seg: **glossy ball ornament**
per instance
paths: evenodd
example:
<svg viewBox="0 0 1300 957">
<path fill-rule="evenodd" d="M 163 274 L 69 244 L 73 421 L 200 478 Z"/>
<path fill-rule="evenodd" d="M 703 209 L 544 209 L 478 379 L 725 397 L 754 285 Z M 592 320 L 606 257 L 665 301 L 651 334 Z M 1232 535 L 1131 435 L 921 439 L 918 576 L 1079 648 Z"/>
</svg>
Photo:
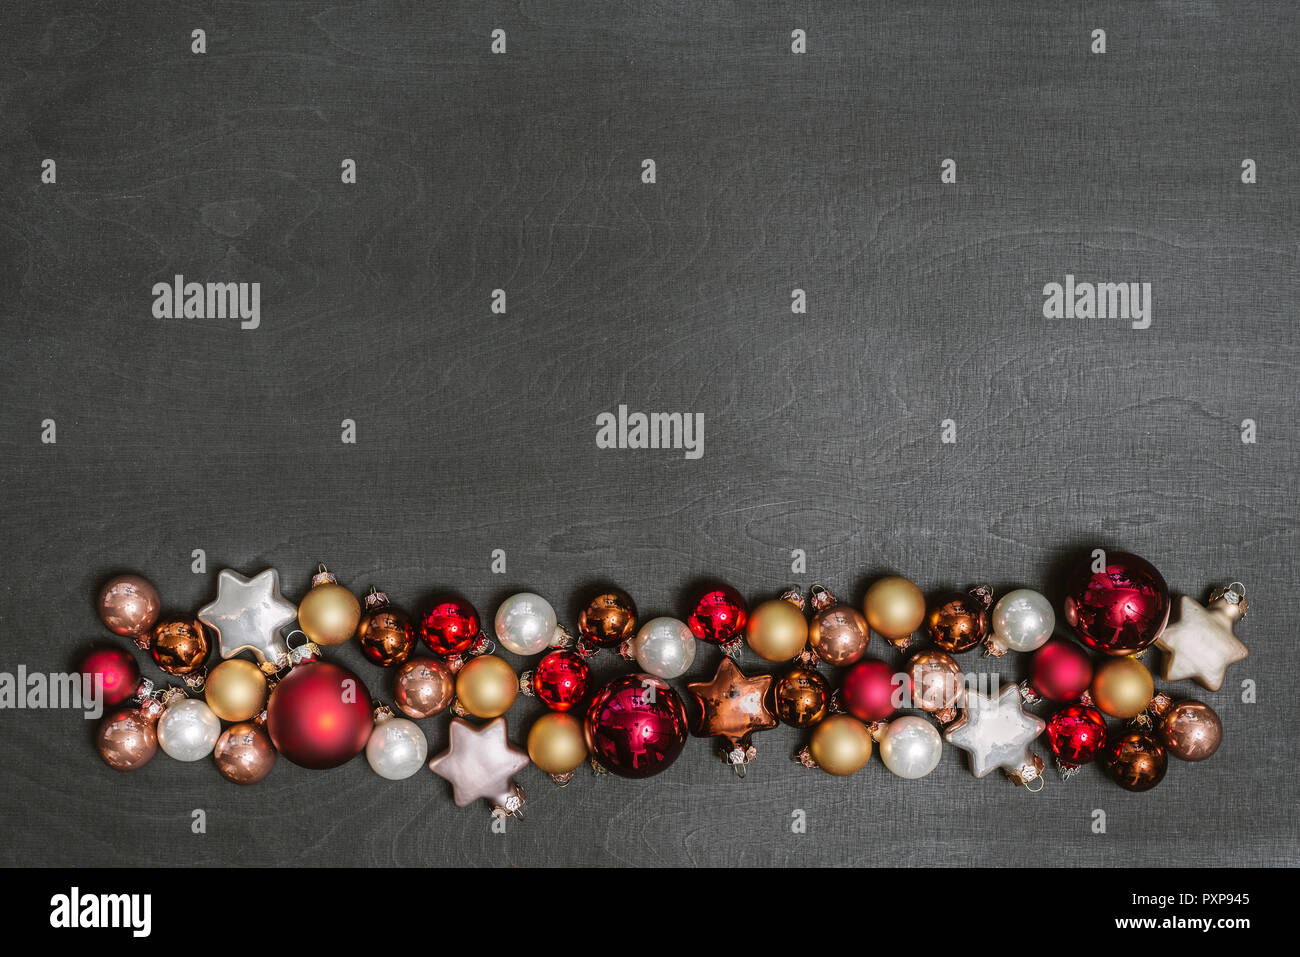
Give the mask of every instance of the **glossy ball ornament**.
<svg viewBox="0 0 1300 957">
<path fill-rule="evenodd" d="M 364 656 L 369 660 L 383 667 L 389 667 L 400 664 L 408 659 L 416 644 L 415 629 L 406 614 L 392 605 L 385 593 L 373 590 L 366 596 L 364 610 L 356 631 L 357 638 Z"/>
<path fill-rule="evenodd" d="M 904 716 L 891 721 L 885 728 L 879 740 L 880 756 L 886 767 L 896 776 L 906 779 L 919 779 L 931 773 L 939 762 L 942 752 L 942 737 L 936 728 L 927 720 L 914 716 Z"/>
<path fill-rule="evenodd" d="M 148 633 L 158 619 L 161 606 L 160 596 L 154 586 L 143 577 L 131 574 L 114 576 L 102 587 L 97 597 L 96 608 L 99 618 L 112 633 L 123 637 L 140 638 Z"/>
<path fill-rule="evenodd" d="M 773 685 L 774 712 L 781 721 L 795 728 L 808 728 L 823 720 L 827 713 L 830 699 L 830 691 L 826 681 L 816 670 L 796 668 L 776 680 Z"/>
<path fill-rule="evenodd" d="M 739 592 L 729 585 L 719 584 L 704 591 L 697 600 L 687 621 L 688 626 L 698 639 L 715 644 L 724 645 L 733 642 L 744 634 L 748 619 L 747 604 Z"/>
<path fill-rule="evenodd" d="M 871 755 L 873 746 L 871 733 L 861 721 L 849 715 L 837 714 L 826 718 L 813 729 L 808 751 L 812 758 L 821 769 L 834 776 L 846 776 L 854 774 L 866 765 Z"/>
<path fill-rule="evenodd" d="M 388 780 L 403 780 L 417 773 L 423 766 L 427 756 L 427 741 L 423 732 L 413 721 L 393 716 L 385 706 L 376 710 L 373 728 L 365 748 L 366 760 L 378 775 Z"/>
<path fill-rule="evenodd" d="M 183 677 L 193 674 L 202 668 L 209 654 L 210 646 L 206 632 L 197 620 L 174 618 L 158 622 L 153 629 L 150 641 L 150 650 L 159 668 L 170 675 Z"/>
<path fill-rule="evenodd" d="M 1153 737 L 1143 732 L 1131 731 L 1116 736 L 1106 748 L 1105 757 L 1107 770 L 1117 783 L 1126 790 L 1137 792 L 1147 791 L 1161 782 L 1167 770 L 1167 757 L 1164 747 Z"/>
<path fill-rule="evenodd" d="M 1222 723 L 1216 712 L 1206 704 L 1188 700 L 1173 706 L 1157 721 L 1156 728 L 1160 739 L 1170 754 L 1187 761 L 1198 761 L 1207 759 L 1217 751 L 1222 741 Z"/>
<path fill-rule="evenodd" d="M 747 640 L 750 647 L 757 655 L 767 661 L 780 662 L 792 660 L 804 649 L 808 635 L 808 624 L 802 611 L 784 599 L 772 599 L 759 605 L 749 618 L 747 626 Z"/>
<path fill-rule="evenodd" d="M 683 750 L 689 731 L 686 709 L 680 697 L 664 680 L 647 674 L 630 674 L 616 677 L 597 692 L 587 710 L 584 731 L 588 748 L 593 758 L 605 769 L 621 777 L 642 778 L 660 773 L 672 764 Z"/>
<path fill-rule="evenodd" d="M 564 649 L 557 649 L 550 652 L 539 661 L 533 673 L 532 688 L 537 697 L 549 708 L 555 711 L 570 711 L 579 705 L 586 693 L 590 677 L 590 669 L 585 660 L 575 652 Z"/>
<path fill-rule="evenodd" d="M 1126 719 L 1134 717 L 1146 709 L 1154 694 L 1154 686 L 1151 674 L 1141 662 L 1131 657 L 1105 659 L 1095 670 L 1091 685 L 1091 696 L 1096 707 L 1106 714 L 1119 718 Z"/>
<path fill-rule="evenodd" d="M 558 777 L 569 775 L 586 760 L 588 753 L 582 722 L 572 715 L 558 712 L 550 712 L 540 716 L 533 724 L 527 737 L 527 751 L 532 762 L 544 773 Z"/>
<path fill-rule="evenodd" d="M 957 661 L 944 651 L 926 650 L 912 655 L 906 663 L 905 670 L 910 680 L 911 705 L 934 715 L 937 720 L 945 724 L 956 719 L 956 710 L 965 706 L 966 689 L 961 668 Z"/>
<path fill-rule="evenodd" d="M 921 626 L 926 614 L 925 599 L 920 589 L 908 579 L 898 576 L 889 576 L 878 580 L 869 587 L 863 600 L 863 611 L 871 629 L 892 642 L 901 642 L 909 638 Z"/>
<path fill-rule="evenodd" d="M 579 614 L 577 623 L 579 634 L 585 640 L 602 647 L 617 647 L 634 636 L 637 631 L 637 609 L 631 596 L 619 589 L 610 589 L 595 596 Z"/>
<path fill-rule="evenodd" d="M 426 718 L 441 713 L 451 705 L 455 697 L 455 678 L 450 668 L 442 662 L 431 658 L 418 657 L 409 659 L 395 670 L 393 692 L 396 705 L 406 715 L 412 718 Z"/>
<path fill-rule="evenodd" d="M 1037 650 L 1050 639 L 1055 627 L 1055 615 L 1051 602 L 1039 592 L 1029 589 L 1016 589 L 1006 594 L 994 605 L 991 617 L 992 634 L 986 641 L 991 654 L 998 655 L 1011 651 L 1027 653 Z"/>
<path fill-rule="evenodd" d="M 295 665 L 277 684 L 271 694 L 267 709 L 267 730 L 277 751 L 295 764 L 309 769 L 322 770 L 340 766 L 359 754 L 366 745 L 373 727 L 371 697 L 361 680 L 349 670 L 333 663 L 316 660 Z"/>
<path fill-rule="evenodd" d="M 694 661 L 696 649 L 696 638 L 685 623 L 670 617 L 657 617 L 646 622 L 638 631 L 632 642 L 631 651 L 641 670 L 657 677 L 668 679 L 679 677 L 689 669 Z"/>
<path fill-rule="evenodd" d="M 1068 772 L 1092 760 L 1106 744 L 1107 729 L 1104 717 L 1098 709 L 1087 705 L 1075 704 L 1061 709 L 1054 713 L 1047 722 L 1046 735 L 1050 749 L 1057 759 L 1058 765 L 1063 772 Z"/>
<path fill-rule="evenodd" d="M 418 629 L 420 639 L 433 653 L 446 657 L 458 656 L 470 650 L 477 642 L 480 632 L 480 619 L 474 606 L 467 601 L 453 596 L 444 596 L 432 602 L 421 617 Z"/>
<path fill-rule="evenodd" d="M 214 761 L 221 775 L 233 783 L 246 786 L 260 782 L 270 773 L 275 764 L 277 755 L 266 732 L 259 724 L 252 722 L 242 722 L 231 725 L 220 735 L 213 750 Z"/>
<path fill-rule="evenodd" d="M 210 755 L 222 731 L 220 721 L 204 701 L 196 699 L 185 699 L 169 705 L 159 720 L 157 727 L 158 744 L 164 752 L 174 759 L 185 762 L 197 761 Z"/>
<path fill-rule="evenodd" d="M 339 584 L 336 577 L 320 565 L 320 570 L 312 579 L 312 586 L 299 604 L 297 616 L 299 627 L 313 643 L 323 646 L 332 646 L 345 643 L 356 634 L 361 615 L 360 603 L 350 590 Z"/>
<path fill-rule="evenodd" d="M 837 667 L 847 666 L 859 660 L 867 649 L 870 633 L 866 618 L 852 606 L 835 604 L 814 615 L 808 633 L 808 645 L 827 664 Z"/>
<path fill-rule="evenodd" d="M 156 725 L 163 709 L 157 700 L 149 699 L 139 708 L 123 708 L 110 713 L 99 726 L 96 738 L 97 751 L 107 765 L 117 771 L 132 771 L 144 766 L 154 757 L 158 748 Z"/>
<path fill-rule="evenodd" d="M 1154 566 L 1138 556 L 1121 552 L 1108 552 L 1104 572 L 1093 572 L 1091 559 L 1081 562 L 1068 577 L 1064 605 L 1065 619 L 1084 643 L 1108 655 L 1130 655 L 1152 643 L 1166 626 L 1170 611 L 1170 596 L 1165 580 Z"/>
<path fill-rule="evenodd" d="M 101 701 L 109 707 L 115 707 L 130 699 L 140 689 L 141 675 L 137 662 L 130 652 L 120 648 L 105 646 L 92 649 L 81 661 L 79 671 L 85 677 L 98 684 Z"/>
<path fill-rule="evenodd" d="M 458 673 L 455 684 L 457 701 L 464 710 L 475 717 L 487 719 L 497 717 L 508 711 L 519 693 L 518 678 L 511 666 L 502 658 L 490 654 L 470 659 Z"/>
<path fill-rule="evenodd" d="M 499 607 L 495 615 L 494 624 L 497 638 L 506 649 L 517 655 L 526 656 L 537 654 L 549 646 L 554 637 L 557 625 L 556 613 L 550 603 L 539 595 L 525 592 L 516 594 L 506 599 Z"/>
<path fill-rule="evenodd" d="M 1041 697 L 1058 702 L 1069 702 L 1078 698 L 1090 685 L 1093 675 L 1093 668 L 1091 660 L 1085 651 L 1077 645 L 1065 639 L 1056 638 L 1050 640 L 1037 651 L 1031 661 L 1029 683 L 1032 690 Z"/>
<path fill-rule="evenodd" d="M 208 706 L 219 719 L 231 722 L 241 722 L 249 720 L 264 710 L 268 692 L 266 677 L 260 668 L 251 662 L 240 658 L 232 658 L 218 664 L 208 676 L 204 689 L 205 696 Z"/>
<path fill-rule="evenodd" d="M 883 661 L 876 659 L 865 659 L 852 666 L 844 675 L 840 691 L 840 699 L 848 713 L 867 723 L 888 720 L 897 710 L 895 693 L 899 688 L 899 682 L 895 680 L 895 669 Z"/>
<path fill-rule="evenodd" d="M 959 653 L 969 650 L 986 639 L 991 632 L 987 601 L 975 592 L 963 595 L 951 594 L 939 600 L 926 617 L 926 629 L 934 644 L 947 653 Z"/>
</svg>

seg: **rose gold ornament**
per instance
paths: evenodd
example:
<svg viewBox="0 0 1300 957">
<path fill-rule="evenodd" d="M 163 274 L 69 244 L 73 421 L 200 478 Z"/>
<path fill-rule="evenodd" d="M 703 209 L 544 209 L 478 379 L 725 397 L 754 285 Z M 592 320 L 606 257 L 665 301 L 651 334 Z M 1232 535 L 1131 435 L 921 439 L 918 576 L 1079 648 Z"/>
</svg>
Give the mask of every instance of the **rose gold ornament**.
<svg viewBox="0 0 1300 957">
<path fill-rule="evenodd" d="M 97 600 L 97 612 L 101 620 L 114 634 L 133 638 L 140 647 L 148 647 L 145 638 L 157 620 L 161 605 L 159 594 L 149 581 L 138 575 L 124 574 L 110 579 L 100 591 Z"/>
<path fill-rule="evenodd" d="M 414 718 L 426 718 L 440 713 L 450 706 L 455 697 L 455 679 L 450 668 L 442 662 L 429 658 L 419 657 L 409 659 L 397 668 L 394 678 L 394 699 L 399 709 L 408 716 Z"/>
<path fill-rule="evenodd" d="M 912 706 L 931 713 L 941 723 L 948 723 L 956 719 L 956 710 L 964 705 L 966 689 L 960 665 L 950 655 L 942 651 L 926 650 L 914 654 L 907 662 L 904 669 L 910 677 Z"/>
<path fill-rule="evenodd" d="M 164 710 L 162 703 L 154 698 L 148 698 L 137 708 L 123 708 L 109 714 L 100 725 L 96 738 L 97 749 L 103 761 L 116 771 L 135 771 L 149 762 L 158 750 L 156 725 Z"/>
<path fill-rule="evenodd" d="M 241 722 L 232 725 L 220 735 L 213 752 L 214 760 L 220 773 L 228 780 L 240 785 L 250 785 L 261 781 L 269 774 L 275 765 L 277 754 L 267 734 L 258 722 Z"/>
<path fill-rule="evenodd" d="M 853 607 L 838 603 L 830 591 L 816 584 L 811 590 L 810 602 L 814 615 L 808 631 L 808 645 L 817 656 L 830 665 L 840 667 L 852 664 L 861 658 L 867 649 L 870 633 L 866 617 Z"/>
<path fill-rule="evenodd" d="M 202 625 L 196 620 L 175 618 L 164 620 L 156 624 L 151 635 L 150 650 L 158 666 L 168 674 L 182 677 L 192 675 L 201 669 L 209 654 L 209 642 Z"/>
<path fill-rule="evenodd" d="M 1204 703 L 1189 700 L 1181 702 L 1169 708 L 1157 723 L 1158 735 L 1170 754 L 1187 761 L 1199 761 L 1207 759 L 1217 751 L 1222 741 L 1222 723 L 1215 711 Z"/>
</svg>

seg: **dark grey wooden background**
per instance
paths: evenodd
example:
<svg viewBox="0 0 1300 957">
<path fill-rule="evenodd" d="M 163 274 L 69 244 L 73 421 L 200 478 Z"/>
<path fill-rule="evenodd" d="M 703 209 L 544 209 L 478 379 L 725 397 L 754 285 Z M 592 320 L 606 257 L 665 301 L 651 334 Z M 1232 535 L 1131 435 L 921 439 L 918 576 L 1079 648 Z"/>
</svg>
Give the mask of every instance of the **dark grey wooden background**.
<svg viewBox="0 0 1300 957">
<path fill-rule="evenodd" d="M 630 589 L 645 614 L 684 614 L 690 585 L 717 576 L 759 599 L 793 581 L 825 583 L 857 602 L 873 574 L 901 570 L 930 590 L 980 581 L 1058 591 L 1062 567 L 1091 544 L 1141 552 L 1186 594 L 1241 579 L 1253 605 L 1241 633 L 1253 652 L 1217 695 L 1179 686 L 1220 710 L 1228 738 L 1212 762 L 1174 765 L 1158 790 L 1131 796 L 1093 769 L 1033 796 L 997 777 L 976 781 L 954 749 L 927 780 L 905 783 L 874 762 L 847 781 L 805 771 L 788 759 L 802 738 L 786 727 L 757 737 L 761 759 L 742 783 L 697 739 L 668 773 L 643 783 L 581 775 L 561 791 L 530 767 L 528 818 L 492 835 L 485 806 L 458 811 L 440 778 L 383 782 L 360 760 L 328 774 L 281 764 L 250 790 L 161 755 L 138 774 L 114 774 L 94 755 L 91 724 L 68 712 L 0 712 L 0 861 L 27 864 L 859 864 L 1048 863 L 1295 864 L 1297 550 L 1297 17 L 1294 3 L 763 3 L 593 2 L 4 4 L 0 48 L 3 549 L 0 553 L 0 669 L 67 670 L 101 630 L 91 600 L 107 574 L 131 568 L 155 580 L 170 611 L 188 614 L 211 597 L 218 568 L 277 568 L 295 600 L 321 560 L 359 591 L 374 582 L 409 607 L 443 585 L 461 588 L 488 617 L 502 596 L 525 587 L 550 596 L 570 624 L 583 590 L 605 580 Z M 178 273 L 194 280 L 262 282 L 262 325 L 151 318 L 151 286 Z M 706 455 L 595 449 L 595 416 L 618 407 L 705 413 Z M 1065 277 L 1154 284 L 1154 324 L 1041 318 L 1042 288 Z M 350 647 L 335 656 L 387 697 L 386 676 Z M 523 702 L 509 716 L 519 742 L 536 707 Z M 423 722 L 433 750 L 445 744 L 446 716 Z M 712 671 L 717 653 L 702 648 L 690 680 Z M 940 185 L 939 163 L 955 158 L 960 182 Z M 790 314 L 793 288 L 808 290 L 808 315 Z M 1089 54 L 1091 29 L 1107 30 L 1108 53 Z M 789 53 L 793 28 L 808 30 L 808 54 Z M 489 54 L 492 29 L 507 30 L 508 54 Z M 790 575 L 793 548 L 808 551 L 808 574 Z M 494 548 L 508 553 L 508 575 L 488 573 Z M 358 184 L 339 182 L 344 157 L 358 161 Z M 207 55 L 190 54 L 192 29 L 207 30 Z M 44 158 L 57 160 L 57 185 L 38 182 Z M 496 287 L 509 293 L 505 317 L 488 311 Z M 957 445 L 940 444 L 940 421 L 957 422 Z M 1257 185 L 1239 182 L 1245 157 L 1259 164 Z M 658 184 L 639 182 L 645 157 L 657 160 Z M 190 573 L 192 549 L 207 550 L 207 574 Z M 339 441 L 343 418 L 357 421 L 357 445 Z M 193 809 L 207 810 L 207 834 L 190 833 Z M 40 443 L 45 418 L 57 421 L 57 445 Z M 1245 418 L 1259 424 L 1256 445 L 1239 439 Z M 1242 680 L 1257 682 L 1258 703 L 1241 703 Z M 791 833 L 793 810 L 807 811 L 808 833 Z M 1107 812 L 1107 834 L 1091 833 L 1094 809 Z"/>
</svg>

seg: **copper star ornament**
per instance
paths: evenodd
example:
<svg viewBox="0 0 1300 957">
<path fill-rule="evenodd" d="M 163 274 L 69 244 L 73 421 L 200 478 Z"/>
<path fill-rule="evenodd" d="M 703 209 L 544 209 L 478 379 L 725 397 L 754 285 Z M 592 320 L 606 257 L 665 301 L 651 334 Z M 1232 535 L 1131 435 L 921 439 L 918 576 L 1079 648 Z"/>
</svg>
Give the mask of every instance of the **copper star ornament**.
<svg viewBox="0 0 1300 957">
<path fill-rule="evenodd" d="M 1236 637 L 1233 626 L 1246 615 L 1247 605 L 1243 585 L 1234 583 L 1227 588 L 1214 591 L 1208 606 L 1204 607 L 1188 596 L 1180 596 L 1180 619 L 1166 628 L 1156 640 L 1155 644 L 1167 653 L 1163 676 L 1168 681 L 1192 678 L 1208 690 L 1217 691 L 1222 686 L 1228 666 L 1249 656 L 1247 646 Z"/>
<path fill-rule="evenodd" d="M 754 732 L 774 728 L 779 722 L 766 703 L 773 679 L 771 675 L 761 675 L 751 678 L 745 676 L 731 658 L 723 656 L 712 681 L 688 684 L 688 688 L 697 700 L 702 713 L 693 731 L 697 736 L 722 738 L 724 745 L 724 756 L 740 775 L 757 753 L 750 740 Z"/>
<path fill-rule="evenodd" d="M 492 803 L 494 816 L 518 814 L 525 801 L 524 793 L 511 778 L 530 763 L 527 754 L 511 745 L 507 736 L 507 725 L 504 717 L 499 717 L 478 728 L 463 719 L 452 719 L 448 749 L 428 762 L 428 769 L 452 783 L 454 803 L 462 808 L 481 798 Z"/>
<path fill-rule="evenodd" d="M 1001 767 L 1016 784 L 1026 784 L 1038 778 L 1042 769 L 1042 760 L 1029 751 L 1029 746 L 1045 728 L 1045 722 L 1036 716 L 1024 712 L 1019 686 L 1009 683 L 994 697 L 985 696 L 974 689 L 967 690 L 964 713 L 945 731 L 945 739 L 969 754 L 972 773 L 980 778 Z"/>
<path fill-rule="evenodd" d="M 280 591 L 278 573 L 273 569 L 266 569 L 249 580 L 231 569 L 223 569 L 219 574 L 216 600 L 198 610 L 198 619 L 216 634 L 221 658 L 228 659 L 244 651 L 251 651 L 264 672 L 273 674 L 288 664 L 289 648 L 279 631 L 297 618 L 297 607 L 284 599 Z"/>
</svg>

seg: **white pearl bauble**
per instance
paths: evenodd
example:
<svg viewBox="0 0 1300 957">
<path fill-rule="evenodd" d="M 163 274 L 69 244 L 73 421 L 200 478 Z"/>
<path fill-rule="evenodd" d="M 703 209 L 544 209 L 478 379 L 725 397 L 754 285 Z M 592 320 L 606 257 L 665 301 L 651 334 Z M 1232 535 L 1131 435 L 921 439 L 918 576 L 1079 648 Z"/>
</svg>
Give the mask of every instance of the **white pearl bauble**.
<svg viewBox="0 0 1300 957">
<path fill-rule="evenodd" d="M 158 743 L 164 752 L 174 759 L 187 762 L 199 760 L 211 754 L 222 730 L 220 721 L 205 702 L 195 699 L 186 699 L 168 707 L 159 720 L 157 728 Z"/>
<path fill-rule="evenodd" d="M 541 596 L 531 593 L 518 593 L 505 600 L 498 608 L 494 621 L 497 638 L 506 649 L 520 656 L 527 656 L 539 653 L 548 647 L 553 639 L 557 624 L 557 616 L 551 604 Z"/>
<path fill-rule="evenodd" d="M 657 677 L 668 679 L 679 677 L 687 671 L 693 663 L 696 651 L 696 638 L 685 622 L 669 617 L 658 617 L 647 622 L 640 628 L 632 642 L 632 651 L 641 670 Z"/>
<path fill-rule="evenodd" d="M 1055 614 L 1051 603 L 1045 596 L 1031 589 L 1017 589 L 1006 594 L 994 606 L 991 618 L 994 640 L 1011 651 L 1028 652 L 1038 650 L 1052 635 L 1055 628 Z"/>
<path fill-rule="evenodd" d="M 887 725 L 879 741 L 879 752 L 883 762 L 893 774 L 906 779 L 916 779 L 928 775 L 938 764 L 942 751 L 942 740 L 939 732 L 928 720 L 914 716 L 906 716 L 895 719 Z"/>
<path fill-rule="evenodd" d="M 423 732 L 415 723 L 404 718 L 390 717 L 377 721 L 365 749 L 366 759 L 376 773 L 389 780 L 400 780 L 410 777 L 423 767 L 427 754 L 427 741 Z"/>
</svg>

